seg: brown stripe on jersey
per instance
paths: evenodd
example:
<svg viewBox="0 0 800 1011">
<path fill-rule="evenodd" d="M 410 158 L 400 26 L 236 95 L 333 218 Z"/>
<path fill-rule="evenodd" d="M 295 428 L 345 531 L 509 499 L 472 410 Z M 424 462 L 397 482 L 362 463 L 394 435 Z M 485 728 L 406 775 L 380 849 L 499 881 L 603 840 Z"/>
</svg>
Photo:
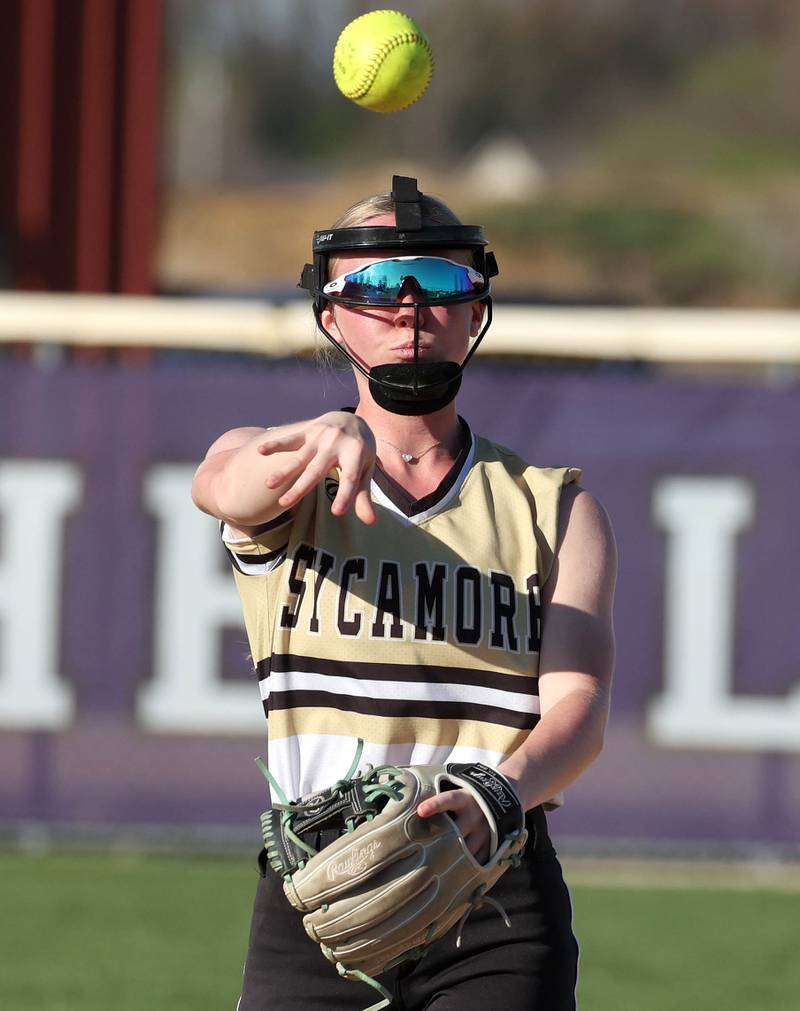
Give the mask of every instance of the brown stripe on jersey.
<svg viewBox="0 0 800 1011">
<path fill-rule="evenodd" d="M 296 710 L 276 710 L 270 713 L 268 733 L 271 742 L 305 734 L 318 734 L 357 738 L 376 744 L 420 744 L 433 746 L 478 748 L 502 754 L 508 754 L 517 749 L 526 739 L 528 731 L 471 721 L 443 720 L 421 717 L 400 719 L 353 713 L 343 713 L 328 709 L 305 708 Z"/>
<path fill-rule="evenodd" d="M 238 562 L 245 564 L 254 565 L 272 562 L 286 552 L 286 546 L 273 551 L 266 552 L 258 554 L 245 554 L 232 551 L 225 544 L 224 546 L 234 565 L 239 568 Z"/>
<path fill-rule="evenodd" d="M 257 537 L 278 528 L 287 523 L 292 519 L 292 514 L 291 510 L 286 510 L 273 519 L 256 527 L 253 532 L 252 536 Z"/>
<path fill-rule="evenodd" d="M 339 660 L 290 654 L 276 654 L 271 657 L 260 660 L 256 665 L 256 672 L 259 681 L 269 676 L 269 672 L 284 673 L 292 672 L 326 674 L 368 680 L 395 682 L 454 684 L 493 688 L 522 695 L 538 697 L 538 682 L 535 674 L 525 675 L 509 674 L 491 670 L 431 665 L 413 665 Z"/>
<path fill-rule="evenodd" d="M 526 713 L 485 705 L 460 701 L 377 699 L 370 697 L 327 693 L 323 691 L 303 690 L 291 690 L 270 693 L 268 713 L 280 709 L 295 709 L 305 707 L 329 707 L 345 712 L 354 712 L 370 715 L 400 718 L 409 717 L 422 717 L 438 719 L 470 720 L 529 730 L 538 722 L 538 714 Z"/>
</svg>

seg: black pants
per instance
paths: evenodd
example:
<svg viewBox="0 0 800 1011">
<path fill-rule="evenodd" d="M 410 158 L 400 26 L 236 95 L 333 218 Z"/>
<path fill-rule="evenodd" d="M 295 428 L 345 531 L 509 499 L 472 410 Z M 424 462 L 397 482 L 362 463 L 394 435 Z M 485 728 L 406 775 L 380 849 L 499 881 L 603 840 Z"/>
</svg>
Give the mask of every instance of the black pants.
<svg viewBox="0 0 800 1011">
<path fill-rule="evenodd" d="M 455 947 L 455 927 L 430 947 L 422 959 L 402 965 L 377 978 L 395 996 L 389 1011 L 574 1011 L 578 948 L 571 926 L 571 903 L 558 860 L 548 836 L 544 813 L 538 809 L 527 813 L 529 840 L 521 867 L 509 869 L 489 893 L 505 908 L 511 922 L 510 930 L 489 904 L 472 912 L 463 929 L 461 948 Z M 289 905 L 277 876 L 271 872 L 258 883 L 239 1011 L 360 1011 L 380 1000 L 380 994 L 363 983 L 342 979 L 303 930 L 301 914 Z"/>
</svg>

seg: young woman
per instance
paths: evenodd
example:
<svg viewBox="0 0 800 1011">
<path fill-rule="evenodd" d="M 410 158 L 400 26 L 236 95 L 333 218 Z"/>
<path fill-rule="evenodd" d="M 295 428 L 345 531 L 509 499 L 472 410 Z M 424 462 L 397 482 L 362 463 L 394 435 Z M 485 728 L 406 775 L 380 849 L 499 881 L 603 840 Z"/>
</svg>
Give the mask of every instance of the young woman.
<svg viewBox="0 0 800 1011">
<path fill-rule="evenodd" d="M 559 805 L 561 791 L 595 759 L 603 745 L 614 653 L 612 607 L 617 555 L 608 518 L 595 498 L 577 484 L 577 469 L 536 467 L 472 432 L 454 405 L 463 367 L 491 321 L 490 277 L 497 269 L 480 227 L 463 225 L 443 203 L 418 193 L 416 181 L 395 176 L 392 192 L 356 203 L 329 231 L 314 233 L 314 263 L 306 266 L 301 284 L 312 293 L 318 326 L 353 364 L 359 397 L 355 408 L 270 428 L 238 428 L 219 437 L 198 470 L 192 491 L 198 507 L 219 519 L 232 562 L 268 721 L 269 767 L 290 798 L 325 788 L 348 768 L 358 737 L 364 741 L 363 760 L 377 766 L 479 761 L 497 768 L 514 786 L 526 812 L 529 840 L 522 866 L 508 870 L 491 892 L 510 917 L 510 930 L 491 906 L 478 909 L 466 924 L 460 949 L 448 933 L 423 956 L 379 977 L 399 1008 L 441 1011 L 567 1011 L 574 1008 L 578 952 L 571 926 L 570 900 L 547 830 L 544 810 Z M 259 882 L 239 1011 L 362 1008 L 364 993 L 332 972 L 271 873 Z M 447 811 L 478 861 L 488 857 L 489 827 L 475 800 L 465 790 L 453 790 L 420 804 L 421 817 Z"/>
</svg>

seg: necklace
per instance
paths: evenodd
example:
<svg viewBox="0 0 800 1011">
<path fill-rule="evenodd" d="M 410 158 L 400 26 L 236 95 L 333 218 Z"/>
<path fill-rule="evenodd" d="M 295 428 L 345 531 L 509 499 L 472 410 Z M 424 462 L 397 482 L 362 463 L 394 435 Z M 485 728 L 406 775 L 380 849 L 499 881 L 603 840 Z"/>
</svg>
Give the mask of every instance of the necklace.
<svg viewBox="0 0 800 1011">
<path fill-rule="evenodd" d="M 436 442 L 427 448 L 422 452 L 418 454 L 408 453 L 386 439 L 376 437 L 376 441 L 384 443 L 395 449 L 400 455 L 403 460 L 408 463 L 417 462 L 428 453 L 437 447 L 444 444 L 441 442 Z"/>
</svg>

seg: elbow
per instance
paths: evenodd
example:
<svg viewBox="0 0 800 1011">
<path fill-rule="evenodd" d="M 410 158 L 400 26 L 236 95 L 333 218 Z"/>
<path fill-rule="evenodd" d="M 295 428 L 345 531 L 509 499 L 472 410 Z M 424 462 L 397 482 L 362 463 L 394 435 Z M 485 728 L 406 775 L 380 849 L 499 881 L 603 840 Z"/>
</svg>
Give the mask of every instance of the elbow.
<svg viewBox="0 0 800 1011">
<path fill-rule="evenodd" d="M 226 480 L 225 472 L 223 471 L 215 475 L 211 495 L 213 502 L 213 515 L 235 527 L 241 527 L 251 525 L 257 522 L 247 511 L 242 509 L 242 495 L 232 488 L 230 480 Z"/>
<path fill-rule="evenodd" d="M 220 471 L 214 475 L 209 488 L 209 497 L 213 504 L 214 515 L 221 519 L 235 524 L 237 519 L 235 515 L 235 498 L 231 495 L 230 490 L 226 481 L 224 471 Z"/>
<path fill-rule="evenodd" d="M 247 488 L 235 474 L 230 474 L 223 469 L 214 474 L 206 499 L 212 503 L 211 514 L 233 527 L 244 529 L 258 526 L 272 519 L 284 510 L 277 500 L 283 489 L 278 489 L 271 495 L 265 492 L 257 496 L 252 489 Z"/>
<path fill-rule="evenodd" d="M 594 763 L 600 756 L 604 748 L 605 739 L 604 728 L 598 731 L 591 740 L 589 750 L 589 759 L 590 763 Z"/>
<path fill-rule="evenodd" d="M 582 722 L 581 735 L 584 745 L 587 764 L 592 764 L 600 755 L 604 748 L 606 731 L 609 715 L 609 701 L 608 692 L 596 690 L 584 696 L 585 700 L 584 718 Z"/>
<path fill-rule="evenodd" d="M 191 495 L 195 506 L 203 512 L 216 518 L 236 525 L 237 521 L 244 522 L 236 513 L 235 496 L 232 495 L 229 487 L 230 482 L 225 480 L 225 470 L 213 470 L 204 463 L 200 465 L 193 480 L 191 488 Z"/>
<path fill-rule="evenodd" d="M 601 702 L 597 708 L 596 717 L 593 723 L 592 731 L 589 736 L 590 761 L 593 762 L 598 758 L 604 749 L 605 741 L 605 734 L 608 722 L 609 714 L 609 701 L 607 695 Z"/>
<path fill-rule="evenodd" d="M 203 470 L 203 465 L 201 464 L 194 476 L 191 487 L 191 497 L 194 504 L 199 510 L 208 515 L 216 515 L 211 498 L 208 477 Z"/>
</svg>

